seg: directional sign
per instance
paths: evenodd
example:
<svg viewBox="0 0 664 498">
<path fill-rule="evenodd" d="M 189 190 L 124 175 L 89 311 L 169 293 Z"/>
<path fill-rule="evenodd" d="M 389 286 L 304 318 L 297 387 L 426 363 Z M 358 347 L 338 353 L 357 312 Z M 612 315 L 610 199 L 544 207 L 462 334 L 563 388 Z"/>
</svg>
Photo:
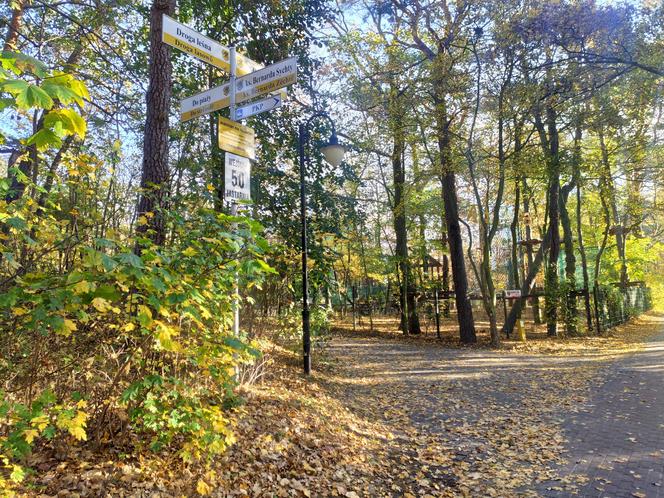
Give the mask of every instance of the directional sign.
<svg viewBox="0 0 664 498">
<path fill-rule="evenodd" d="M 228 200 L 251 200 L 250 183 L 251 162 L 248 158 L 236 155 L 232 153 L 226 152 L 225 157 L 225 193 L 224 198 Z"/>
<path fill-rule="evenodd" d="M 504 293 L 505 298 L 509 299 L 520 298 L 521 296 L 521 290 L 519 289 L 515 289 L 513 290 L 505 290 Z"/>
<path fill-rule="evenodd" d="M 230 106 L 230 84 L 227 83 L 222 85 L 184 99 L 181 101 L 180 120 L 184 122 L 199 116 L 205 114 Z"/>
<path fill-rule="evenodd" d="M 181 100 L 180 117 L 180 122 L 185 122 L 202 115 L 207 114 L 226 107 L 230 106 L 230 84 L 226 83 L 222 85 Z M 240 107 L 236 109 L 236 120 L 245 119 L 253 115 L 280 107 L 287 95 L 284 89 L 277 93 L 275 91 L 271 97 Z M 253 113 L 251 109 L 256 105 L 264 103 L 263 108 L 256 108 Z"/>
<path fill-rule="evenodd" d="M 281 95 L 275 95 L 264 99 L 253 102 L 249 104 L 237 108 L 235 116 L 237 120 L 245 119 L 251 116 L 280 107 L 283 101 Z"/>
<path fill-rule="evenodd" d="M 218 136 L 219 146 L 222 150 L 251 159 L 255 159 L 255 139 L 254 130 L 226 118 L 220 117 L 219 119 Z"/>
<path fill-rule="evenodd" d="M 239 103 L 246 101 L 256 96 L 271 92 L 296 82 L 297 78 L 297 57 L 292 57 L 253 72 L 236 80 L 236 102 Z"/>
<path fill-rule="evenodd" d="M 172 46 L 190 54 L 210 64 L 220 68 L 226 70 L 230 67 L 230 54 L 228 49 L 217 42 L 199 33 L 193 29 L 179 22 L 164 14 L 163 19 L 162 41 Z"/>
<path fill-rule="evenodd" d="M 198 58 L 208 63 L 225 71 L 230 72 L 230 50 L 212 39 L 199 33 L 195 30 L 179 22 L 164 14 L 163 18 L 162 41 L 174 47 Z M 240 54 L 236 54 L 236 71 L 239 76 L 246 75 L 261 69 L 264 66 Z"/>
<path fill-rule="evenodd" d="M 293 57 L 253 72 L 247 75 L 237 78 L 236 83 L 236 103 L 241 103 L 263 94 L 277 91 L 283 87 L 295 82 L 297 78 L 297 59 Z M 225 83 L 221 85 L 182 100 L 181 104 L 180 119 L 184 122 L 196 117 L 230 106 L 230 83 Z M 240 115 L 236 113 L 236 119 L 243 119 L 258 112 L 247 114 L 243 111 Z M 269 110 L 280 106 L 275 102 L 275 106 L 258 111 Z M 250 106 L 244 106 L 240 109 L 252 108 Z M 281 96 L 283 101 L 284 95 L 283 90 Z"/>
</svg>

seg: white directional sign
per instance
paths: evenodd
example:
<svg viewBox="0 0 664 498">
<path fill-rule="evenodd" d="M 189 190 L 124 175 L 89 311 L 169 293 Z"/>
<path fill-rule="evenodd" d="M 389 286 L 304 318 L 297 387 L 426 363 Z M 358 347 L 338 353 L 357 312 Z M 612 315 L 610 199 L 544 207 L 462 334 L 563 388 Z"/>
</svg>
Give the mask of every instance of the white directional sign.
<svg viewBox="0 0 664 498">
<path fill-rule="evenodd" d="M 246 101 L 256 96 L 271 92 L 296 82 L 297 78 L 297 57 L 292 57 L 251 73 L 236 80 L 236 102 L 239 103 Z"/>
<path fill-rule="evenodd" d="M 254 115 L 280 107 L 283 101 L 282 95 L 277 95 L 268 97 L 237 108 L 236 110 L 235 117 L 238 120 L 245 119 Z"/>
<path fill-rule="evenodd" d="M 162 41 L 199 59 L 225 71 L 230 73 L 230 50 L 226 47 L 206 36 L 164 14 L 163 18 Z M 236 71 L 239 76 L 246 75 L 261 69 L 264 66 L 240 54 L 236 54 Z"/>
<path fill-rule="evenodd" d="M 225 199 L 236 200 L 251 200 L 250 181 L 251 164 L 250 159 L 227 152 L 225 154 Z"/>
<path fill-rule="evenodd" d="M 505 290 L 505 298 L 509 299 L 520 298 L 521 296 L 521 290 L 519 289 L 516 289 L 512 290 Z"/>
</svg>

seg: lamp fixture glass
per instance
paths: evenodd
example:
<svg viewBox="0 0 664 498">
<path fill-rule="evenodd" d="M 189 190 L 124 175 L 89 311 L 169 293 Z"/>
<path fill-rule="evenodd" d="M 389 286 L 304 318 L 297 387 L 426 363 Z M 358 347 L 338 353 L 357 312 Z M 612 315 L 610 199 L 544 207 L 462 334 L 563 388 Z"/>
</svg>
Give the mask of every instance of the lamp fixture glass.
<svg viewBox="0 0 664 498">
<path fill-rule="evenodd" d="M 338 167 L 343 160 L 346 150 L 344 146 L 339 144 L 337 136 L 333 133 L 327 145 L 321 147 L 320 150 L 323 155 L 325 159 L 330 165 L 334 167 Z"/>
</svg>

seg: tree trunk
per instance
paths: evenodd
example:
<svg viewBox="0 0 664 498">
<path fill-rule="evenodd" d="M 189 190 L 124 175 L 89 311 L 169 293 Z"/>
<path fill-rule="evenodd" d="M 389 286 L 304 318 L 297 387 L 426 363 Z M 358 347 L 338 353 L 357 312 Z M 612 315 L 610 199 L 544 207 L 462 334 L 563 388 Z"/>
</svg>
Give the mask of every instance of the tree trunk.
<svg viewBox="0 0 664 498">
<path fill-rule="evenodd" d="M 572 229 L 567 206 L 567 201 L 568 193 L 564 187 L 560 199 L 560 219 L 563 230 L 563 240 L 565 251 L 565 270 L 566 284 L 564 288 L 565 292 L 564 300 L 565 306 L 564 316 L 565 320 L 565 330 L 567 335 L 577 335 L 577 316 L 576 297 L 575 293 L 576 287 L 576 260 L 574 252 Z M 569 186 L 569 190 L 574 187 L 571 183 Z"/>
<path fill-rule="evenodd" d="M 533 247 L 531 243 L 532 239 L 532 234 L 530 221 L 525 224 L 525 236 L 526 242 L 527 268 L 529 273 L 534 264 Z M 539 301 L 539 297 L 536 296 L 531 298 L 531 302 L 533 315 L 533 321 L 538 326 L 541 322 Z M 530 195 L 528 191 L 527 180 L 525 176 L 522 176 L 522 181 L 524 193 L 523 194 L 523 206 L 524 212 L 529 214 L 530 204 Z"/>
<path fill-rule="evenodd" d="M 556 112 L 551 103 L 547 103 L 546 110 L 546 129 L 539 113 L 536 113 L 535 120 L 536 125 L 547 164 L 548 183 L 547 194 L 547 209 L 549 222 L 548 233 L 550 242 L 548 258 L 545 276 L 545 310 L 547 325 L 547 335 L 551 337 L 557 336 L 557 325 L 559 298 L 558 260 L 560 249 L 560 235 L 559 231 L 560 219 L 559 203 L 560 185 L 559 138 L 556 120 Z"/>
<path fill-rule="evenodd" d="M 175 0 L 153 0 L 150 15 L 150 44 L 149 85 L 146 97 L 147 112 L 144 136 L 141 186 L 141 192 L 137 210 L 139 215 L 147 216 L 147 223 L 138 226 L 137 231 L 146 234 L 156 245 L 162 245 L 165 240 L 165 222 L 163 210 L 167 205 L 169 174 L 168 155 L 169 109 L 171 93 L 171 73 L 170 48 L 162 42 L 162 14 L 173 15 L 175 8 Z"/>
<path fill-rule="evenodd" d="M 598 131 L 601 153 L 605 188 L 613 220 L 613 229 L 615 233 L 617 251 L 621 262 L 620 277 L 620 284 L 624 287 L 629 282 L 626 262 L 625 239 L 624 227 L 619 215 L 616 196 L 615 187 L 612 175 L 608 152 L 602 126 Z"/>
<path fill-rule="evenodd" d="M 437 134 L 441 165 L 440 169 L 442 193 L 445 213 L 445 217 L 452 270 L 458 321 L 460 330 L 460 340 L 464 343 L 473 343 L 477 342 L 471 304 L 468 295 L 467 275 L 464 257 L 462 236 L 459 219 L 455 176 L 451 159 L 450 130 L 444 100 L 438 100 L 436 108 L 436 120 Z"/>
<path fill-rule="evenodd" d="M 515 194 L 513 219 L 510 225 L 511 241 L 511 277 L 513 288 L 519 287 L 519 270 L 518 247 L 518 236 L 517 234 L 520 210 L 519 212 L 520 204 L 520 180 L 518 176 L 515 181 Z"/>
<path fill-rule="evenodd" d="M 577 335 L 578 331 L 577 322 L 576 277 L 576 259 L 574 251 L 573 235 L 569 213 L 567 207 L 567 201 L 570 193 L 574 188 L 578 179 L 577 171 L 581 158 L 581 141 L 582 135 L 581 122 L 578 121 L 576 127 L 574 141 L 573 161 L 575 165 L 573 169 L 574 172 L 572 180 L 562 188 L 560 198 L 560 219 L 563 232 L 563 241 L 565 249 L 565 276 L 566 280 L 565 291 L 565 308 L 564 313 L 566 334 L 572 336 Z"/>
<path fill-rule="evenodd" d="M 580 189 L 580 178 L 578 178 L 576 188 L 576 197 L 577 203 L 576 207 L 577 229 L 577 243 L 581 259 L 584 289 L 585 293 L 584 298 L 588 332 L 592 332 L 592 323 L 590 301 L 590 296 L 589 279 L 587 262 L 587 258 L 583 241 L 582 226 L 581 196 Z"/>
<path fill-rule="evenodd" d="M 401 276 L 400 288 L 401 304 L 401 328 L 404 333 L 420 334 L 420 327 L 416 307 L 414 282 L 408 258 L 406 217 L 404 191 L 405 187 L 405 169 L 403 161 L 405 142 L 403 131 L 400 125 L 394 128 L 394 141 L 392 155 L 393 180 L 394 184 L 394 197 L 393 216 L 396 239 L 396 255 Z"/>
<path fill-rule="evenodd" d="M 18 38 L 24 12 L 24 8 L 28 0 L 17 0 L 13 9 L 12 10 L 12 16 L 8 25 L 8 29 L 3 50 L 4 52 L 15 51 L 17 50 L 17 46 Z"/>
<path fill-rule="evenodd" d="M 525 279 L 521 286 L 521 295 L 525 296 L 530 293 L 536 276 L 542 264 L 545 252 L 549 249 L 551 237 L 551 232 L 547 231 L 541 245 L 533 259 L 532 265 L 530 265 Z M 507 335 L 511 335 L 519 315 L 525 302 L 525 298 L 521 298 L 515 300 L 512 306 L 503 326 L 502 332 Z"/>
</svg>

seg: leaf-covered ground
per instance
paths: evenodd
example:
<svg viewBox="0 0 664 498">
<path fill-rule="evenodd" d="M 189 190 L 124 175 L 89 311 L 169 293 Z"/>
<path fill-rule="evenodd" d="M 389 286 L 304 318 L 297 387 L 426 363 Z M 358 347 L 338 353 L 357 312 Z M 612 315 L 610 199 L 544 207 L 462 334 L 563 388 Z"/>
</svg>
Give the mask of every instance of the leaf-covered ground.
<svg viewBox="0 0 664 498">
<path fill-rule="evenodd" d="M 507 343 L 500 352 L 479 348 L 451 348 L 426 338 L 404 338 L 394 333 L 376 333 L 369 337 L 348 331 L 337 334 L 328 349 L 325 363 L 318 362 L 312 379 L 304 379 L 299 372 L 299 356 L 276 347 L 269 355 L 273 361 L 262 383 L 244 389 L 245 405 L 239 409 L 236 428 L 237 444 L 210 468 L 183 466 L 176 458 L 158 458 L 147 451 L 139 455 L 125 455 L 120 444 L 96 451 L 90 448 L 68 448 L 61 453 L 38 452 L 30 463 L 36 471 L 26 496 L 190 496 L 198 493 L 221 497 L 232 496 L 493 496 L 534 495 L 535 483 L 558 478 L 556 470 L 564 460 L 565 441 L 560 418 L 581 408 L 592 387 L 600 383 L 608 362 L 623 354 L 639 350 L 643 340 L 662 328 L 662 318 L 649 315 L 616 331 L 611 337 L 562 340 L 533 340 L 525 344 Z M 584 475 L 566 475 L 557 482 L 572 490 L 586 481 Z"/>
</svg>

